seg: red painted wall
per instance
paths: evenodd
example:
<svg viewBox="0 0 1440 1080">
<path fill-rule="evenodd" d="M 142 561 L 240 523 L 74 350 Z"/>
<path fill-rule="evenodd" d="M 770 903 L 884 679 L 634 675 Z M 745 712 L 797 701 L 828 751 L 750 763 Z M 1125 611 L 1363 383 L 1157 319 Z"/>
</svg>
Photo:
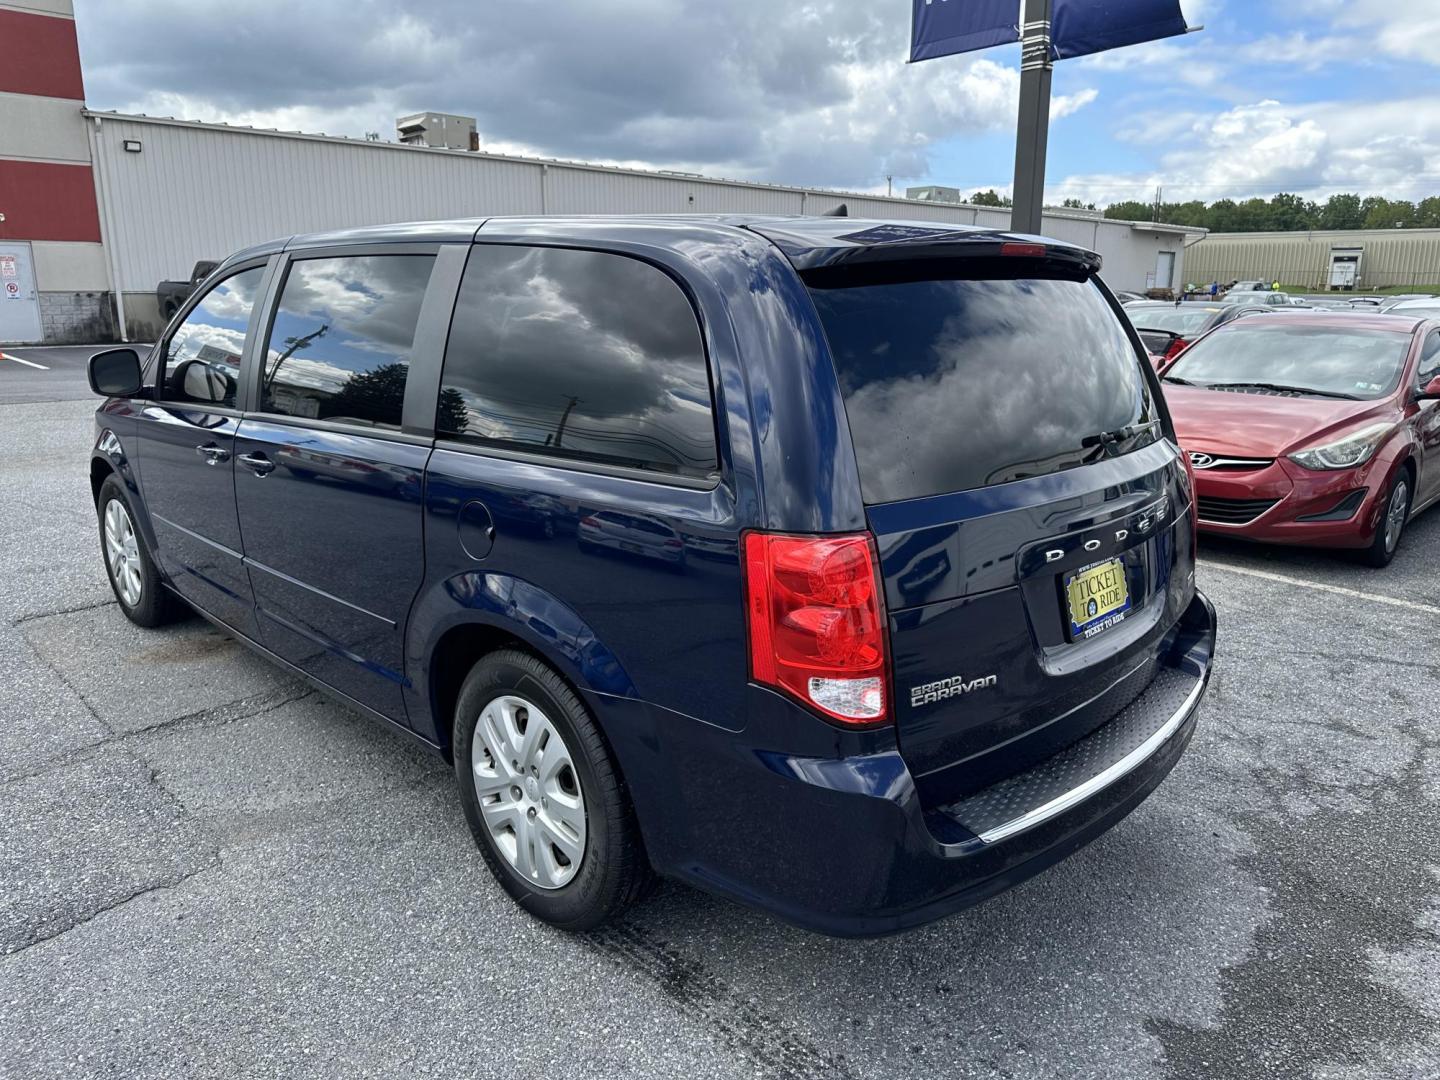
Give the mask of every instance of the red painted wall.
<svg viewBox="0 0 1440 1080">
<path fill-rule="evenodd" d="M 83 100 L 84 90 L 74 21 L 63 17 L 27 13 L 0 8 L 0 91 Z"/>
<path fill-rule="evenodd" d="M 99 242 L 101 238 L 92 169 L 89 165 L 45 163 L 0 159 L 0 211 L 6 218 L 0 225 L 0 239 L 75 241 Z"/>
</svg>

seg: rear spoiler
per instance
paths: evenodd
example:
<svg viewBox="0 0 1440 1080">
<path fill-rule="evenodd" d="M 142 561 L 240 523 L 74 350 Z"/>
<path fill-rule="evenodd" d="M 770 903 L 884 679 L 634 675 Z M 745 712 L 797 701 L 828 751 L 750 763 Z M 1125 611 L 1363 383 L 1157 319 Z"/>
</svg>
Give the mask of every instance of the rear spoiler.
<svg viewBox="0 0 1440 1080">
<path fill-rule="evenodd" d="M 931 263 L 956 259 L 1007 260 L 1017 258 L 1034 261 L 1031 266 L 1062 276 L 1088 277 L 1100 271 L 1102 260 L 1098 253 L 1046 238 L 980 229 L 935 228 L 886 224 L 847 234 L 819 237 L 774 226 L 750 227 L 776 245 L 796 269 L 802 272 L 841 267 L 877 267 L 902 263 Z"/>
</svg>

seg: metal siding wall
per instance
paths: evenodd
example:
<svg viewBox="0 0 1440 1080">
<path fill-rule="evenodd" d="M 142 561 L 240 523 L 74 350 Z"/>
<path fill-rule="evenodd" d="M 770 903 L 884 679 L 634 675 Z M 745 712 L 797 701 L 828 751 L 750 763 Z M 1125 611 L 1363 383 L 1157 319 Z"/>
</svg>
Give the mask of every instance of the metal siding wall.
<svg viewBox="0 0 1440 1080">
<path fill-rule="evenodd" d="M 540 212 L 540 170 L 532 165 L 492 160 L 482 170 L 464 153 L 427 153 L 353 144 L 138 123 L 105 118 L 99 131 L 106 166 L 119 277 L 126 291 L 151 291 L 161 279 L 187 277 L 195 260 L 222 258 L 234 250 L 269 239 L 300 233 L 409 220 Z M 142 153 L 126 153 L 121 145 L 126 138 L 142 140 Z"/>
<path fill-rule="evenodd" d="M 1332 248 L 1362 247 L 1361 287 L 1440 284 L 1440 230 L 1365 230 L 1350 232 L 1323 232 L 1286 234 L 1212 234 L 1189 249 L 1192 279 L 1205 281 L 1261 278 L 1278 273 L 1283 283 L 1319 287 L 1327 282 Z"/>
<path fill-rule="evenodd" d="M 585 167 L 570 163 L 508 160 L 481 154 L 439 151 L 100 116 L 99 138 L 118 276 L 126 293 L 150 293 L 159 280 L 185 277 L 196 260 L 222 257 L 242 247 L 291 234 L 401 221 L 513 214 L 652 213 L 714 212 L 820 214 L 846 203 L 850 216 L 942 222 L 1008 229 L 1009 209 L 964 206 Z M 1099 249 L 1109 261 L 1117 249 L 1139 248 L 1152 269 L 1162 238 L 1134 233 L 1127 224 L 1099 222 Z M 1046 216 L 1045 232 L 1057 238 L 1095 248 L 1097 225 L 1093 220 Z M 142 153 L 125 153 L 124 139 L 141 139 Z"/>
</svg>

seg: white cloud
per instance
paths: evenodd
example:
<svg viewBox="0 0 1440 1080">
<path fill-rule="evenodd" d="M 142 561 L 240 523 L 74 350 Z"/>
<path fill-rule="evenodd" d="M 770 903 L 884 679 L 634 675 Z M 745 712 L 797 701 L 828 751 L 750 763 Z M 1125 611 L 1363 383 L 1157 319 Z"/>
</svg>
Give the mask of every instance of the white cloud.
<svg viewBox="0 0 1440 1080">
<path fill-rule="evenodd" d="M 1174 148 L 1161 155 L 1159 167 L 1136 173 L 1093 173 L 1072 175 L 1051 183 L 1046 194 L 1053 200 L 1073 195 L 1100 204 L 1129 199 L 1149 200 L 1156 185 L 1163 185 L 1166 201 L 1268 196 L 1282 190 L 1317 198 L 1342 190 L 1416 199 L 1434 193 L 1440 183 L 1440 100 L 1425 97 L 1382 103 L 1335 102 L 1288 104 L 1271 99 L 1238 106 L 1216 114 L 1151 114 L 1133 119 L 1128 137 L 1134 140 L 1159 139 Z"/>
<path fill-rule="evenodd" d="M 908 64 L 906 11 L 832 0 L 786 5 L 760 0 L 697 5 L 680 0 L 622 0 L 506 5 L 506 18 L 477 19 L 466 0 L 432 0 L 421 7 L 398 0 L 309 0 L 303 5 L 260 0 L 247 12 L 244 33 L 229 33 L 226 13 L 191 0 L 138 0 L 124 5 L 78 0 L 77 22 L 94 106 L 263 127 L 394 138 L 394 117 L 428 107 L 475 115 L 485 150 L 702 172 L 718 176 L 882 190 L 887 174 L 901 181 L 927 177 L 935 148 L 944 142 L 1013 128 L 1019 92 L 1015 50 Z M 1094 87 L 1082 87 L 1053 101 L 1052 116 L 1061 120 L 1097 99 Z"/>
<path fill-rule="evenodd" d="M 1371 36 L 1376 46 L 1391 56 L 1433 64 L 1440 63 L 1440 52 L 1435 47 L 1440 34 L 1440 6 L 1433 0 L 1352 0 L 1338 7 L 1335 16 L 1335 27 L 1347 35 L 1352 48 L 1364 43 L 1356 41 L 1353 30 Z"/>
</svg>

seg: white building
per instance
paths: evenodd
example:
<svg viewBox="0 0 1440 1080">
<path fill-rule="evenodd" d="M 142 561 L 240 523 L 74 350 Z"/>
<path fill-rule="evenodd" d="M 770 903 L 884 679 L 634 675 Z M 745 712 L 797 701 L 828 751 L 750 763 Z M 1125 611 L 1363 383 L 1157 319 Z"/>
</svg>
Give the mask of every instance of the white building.
<svg viewBox="0 0 1440 1080">
<path fill-rule="evenodd" d="M 0 93 L 0 194 L 0 224 L 0 270 L 29 283 L 15 300 L 0 299 L 0 343 L 90 341 L 118 332 L 127 340 L 153 340 L 164 327 L 155 291 L 160 280 L 185 280 L 199 260 L 219 260 L 241 247 L 294 234 L 402 221 L 518 214 L 737 212 L 775 214 L 822 214 L 845 204 L 851 217 L 917 220 L 1008 228 L 1009 209 L 802 188 L 421 146 L 85 110 L 69 0 L 15 0 L 25 13 L 0 17 L 11 45 L 55 54 L 25 89 Z M 1185 241 L 1204 230 L 1105 219 L 1093 211 L 1051 210 L 1045 215 L 1045 234 L 1098 251 L 1105 261 L 1103 275 L 1112 288 L 1136 290 L 1180 282 Z M 428 112 L 400 119 L 417 137 L 470 143 L 471 118 Z"/>
</svg>

